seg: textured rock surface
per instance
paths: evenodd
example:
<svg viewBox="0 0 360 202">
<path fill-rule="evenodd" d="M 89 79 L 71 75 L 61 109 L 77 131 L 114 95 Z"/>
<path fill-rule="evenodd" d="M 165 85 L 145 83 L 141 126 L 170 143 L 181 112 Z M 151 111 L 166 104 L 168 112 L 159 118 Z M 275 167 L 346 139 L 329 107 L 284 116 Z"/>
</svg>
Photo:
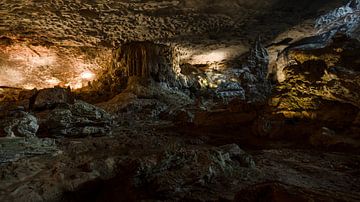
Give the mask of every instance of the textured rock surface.
<svg viewBox="0 0 360 202">
<path fill-rule="evenodd" d="M 99 97 L 99 99 L 106 100 L 106 98 L 110 98 L 118 94 L 124 90 L 131 91 L 131 87 L 135 87 L 137 80 L 145 80 L 141 82 L 146 85 L 147 80 L 151 80 L 154 82 L 163 83 L 175 87 L 182 87 L 178 80 L 179 74 L 179 60 L 177 56 L 178 53 L 170 46 L 148 42 L 131 42 L 121 45 L 120 47 L 113 51 L 110 65 L 107 70 L 102 73 L 97 80 L 92 82 L 88 89 L 92 97 Z"/>
<path fill-rule="evenodd" d="M 57 88 L 51 88 L 39 90 L 37 94 L 36 95 L 32 108 L 39 110 L 44 109 L 48 109 L 55 108 L 57 105 L 69 103 L 68 104 L 74 103 L 74 99 L 70 91 L 70 89 L 59 88 L 55 87 Z"/>
<path fill-rule="evenodd" d="M 285 79 L 276 86 L 275 93 L 269 104 L 273 115 L 269 115 L 259 119 L 259 133 L 268 136 L 289 137 L 289 134 L 294 137 L 305 137 L 310 136 L 310 141 L 313 145 L 329 147 L 359 148 L 359 136 L 357 135 L 358 125 L 355 120 L 359 111 L 359 61 L 354 58 L 359 58 L 359 41 L 342 35 L 337 35 L 327 47 L 320 49 L 299 51 L 294 50 L 289 52 L 289 59 L 287 65 L 282 72 Z"/>
<path fill-rule="evenodd" d="M 60 151 L 58 150 L 54 139 L 50 139 L 26 138 L 13 137 L 11 138 L 0 138 L 0 164 L 17 161 L 18 160 L 27 158 L 35 156 L 42 155 L 55 154 Z"/>
<path fill-rule="evenodd" d="M 111 130 L 112 118 L 110 114 L 99 108 L 82 101 L 77 101 L 73 104 L 66 104 L 59 106 L 52 110 L 44 113 L 39 113 L 41 124 L 41 132 L 43 136 L 60 137 L 62 136 L 67 137 L 83 137 L 92 136 L 109 135 Z"/>
<path fill-rule="evenodd" d="M 35 116 L 21 110 L 17 111 L 8 112 L 7 117 L 1 117 L 0 122 L 0 126 L 1 130 L 0 132 L 0 136 L 13 137 L 35 137 L 36 133 L 39 128 L 38 122 Z"/>
<path fill-rule="evenodd" d="M 59 0 L 49 2 L 44 0 L 34 1 L 1 1 L 0 8 L 0 65 L 0 85 L 25 88 L 50 88 L 57 85 L 77 89 L 87 86 L 90 81 L 96 80 L 98 75 L 107 69 L 112 56 L 111 49 L 130 41 L 151 41 L 176 47 L 179 51 L 179 57 L 181 64 L 210 65 L 217 67 L 241 67 L 240 63 L 233 62 L 246 52 L 258 35 L 262 35 L 265 43 L 270 43 L 280 35 L 296 38 L 298 36 L 288 30 L 292 28 L 299 34 L 308 34 L 312 32 L 313 21 L 307 21 L 343 3 L 335 0 L 327 1 L 322 0 L 312 1 L 291 2 L 283 0 L 270 1 L 262 0 L 251 2 L 243 0 L 231 0 L 224 2 L 190 0 L 168 1 L 89 1 Z M 243 96 L 243 90 L 238 87 L 229 91 L 225 89 L 219 92 L 220 97 Z M 209 71 L 206 76 L 214 80 L 221 80 L 217 75 Z"/>
<path fill-rule="evenodd" d="M 234 200 L 245 190 L 244 198 L 260 196 L 261 188 L 257 189 L 262 183 L 277 181 L 284 186 L 285 194 L 289 192 L 298 196 L 300 193 L 291 191 L 292 187 L 297 187 L 297 190 L 307 190 L 311 193 L 322 193 L 318 194 L 305 194 L 301 192 L 301 197 L 307 197 L 314 200 L 333 198 L 346 201 L 357 201 L 360 197 L 358 192 L 359 188 L 359 180 L 357 172 L 360 161 L 358 155 L 349 153 L 331 152 L 324 152 L 306 149 L 292 149 L 281 148 L 256 150 L 246 153 L 236 144 L 232 144 L 218 147 L 209 145 L 209 139 L 189 135 L 166 130 L 167 122 L 148 121 L 134 121 L 131 126 L 119 128 L 115 131 L 113 137 L 108 137 L 73 139 L 64 139 L 57 142 L 57 147 L 63 151 L 55 156 L 38 156 L 0 164 L 0 201 L 11 201 L 15 200 L 26 201 L 30 200 L 41 201 L 70 201 L 89 200 L 109 201 L 170 200 L 186 201 L 197 200 L 215 201 L 220 200 Z M 272 197 L 265 195 L 261 195 L 268 199 Z"/>
<path fill-rule="evenodd" d="M 316 28 L 318 28 L 320 33 L 326 31 L 334 29 L 338 30 L 339 33 L 345 34 L 350 37 L 360 40 L 360 0 L 351 0 L 347 4 L 332 11 L 320 17 L 316 21 Z"/>
<path fill-rule="evenodd" d="M 1 102 L 2 106 L 0 113 L 2 130 L 1 129 L 0 136 L 17 136 L 26 137 L 38 135 L 47 137 L 64 136 L 71 137 L 105 135 L 110 133 L 112 122 L 112 116 L 102 109 L 95 106 L 79 100 L 75 100 L 73 95 L 69 89 L 56 87 L 39 90 L 23 90 L 15 93 L 11 101 Z M 36 134 L 38 130 L 39 128 L 39 134 Z"/>
<path fill-rule="evenodd" d="M 281 15 L 291 16 L 295 13 L 302 17 L 316 14 L 316 10 L 342 4 L 338 1 L 326 2 L 326 6 L 323 1 L 304 1 L 295 3 L 286 1 L 269 1 L 261 0 L 255 1 L 233 0 L 222 2 L 190 0 L 170 1 L 85 1 L 58 0 L 49 2 L 44 0 L 24 2 L 20 0 L 14 1 L 7 0 L 1 2 L 0 6 L 2 14 L 1 33 L 8 35 L 18 34 L 24 36 L 37 38 L 59 44 L 68 45 L 79 45 L 109 44 L 127 40 L 158 40 L 176 38 L 182 38 L 188 40 L 192 38 L 213 37 L 217 39 L 224 37 L 249 37 L 249 33 L 245 32 L 251 28 L 255 28 L 253 36 L 266 31 L 265 35 L 273 36 L 272 31 L 267 29 L 268 22 L 272 22 L 273 30 L 282 31 L 287 23 L 292 24 L 301 19 L 290 18 L 285 22 Z M 273 15 L 274 10 L 280 15 Z"/>
<path fill-rule="evenodd" d="M 343 1 L 310 0 L 298 1 L 280 0 L 272 1 L 260 0 L 256 1 L 232 0 L 227 1 L 193 0 L 165 1 L 102 0 L 82 1 L 61 0 L 47 1 L 4 0 L 0 2 L 0 122 L 8 124 L 6 135 L 34 136 L 34 119 L 39 122 L 38 136 L 52 138 L 0 138 L 0 201 L 265 201 L 359 201 L 360 130 L 359 91 L 359 43 L 350 32 L 338 29 L 337 25 L 349 27 L 357 21 L 358 0 L 319 18 L 317 22 L 306 20 L 327 13 L 330 7 L 342 5 Z M 74 99 L 69 89 L 59 87 L 40 90 L 24 90 L 2 86 L 10 84 L 24 88 L 57 86 L 74 88 L 89 87 L 74 92 L 76 98 L 82 97 L 91 102 L 100 102 L 96 106 Z M 270 82 L 271 74 L 280 75 L 279 83 Z M 351 38 L 331 32 L 335 25 L 337 33 L 347 33 Z M 265 35 L 262 42 L 255 40 L 258 34 Z M 275 59 L 285 51 L 287 57 Z M 34 111 L 35 117 L 24 111 Z M 249 54 L 242 54 L 251 47 Z M 346 18 L 341 14 L 344 8 Z M 274 69 L 268 74 L 268 67 Z"/>
</svg>

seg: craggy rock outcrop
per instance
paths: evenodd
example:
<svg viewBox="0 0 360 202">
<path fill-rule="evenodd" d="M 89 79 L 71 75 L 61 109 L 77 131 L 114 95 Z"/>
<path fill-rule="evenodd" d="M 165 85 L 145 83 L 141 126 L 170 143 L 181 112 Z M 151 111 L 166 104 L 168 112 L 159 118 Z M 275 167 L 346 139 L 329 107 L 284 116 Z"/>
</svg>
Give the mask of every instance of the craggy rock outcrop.
<svg viewBox="0 0 360 202">
<path fill-rule="evenodd" d="M 281 32 L 288 23 L 292 24 L 297 23 L 301 18 L 317 14 L 318 9 L 328 6 L 341 5 L 340 1 L 327 1 L 325 5 L 323 1 L 307 1 L 295 2 L 259 0 L 255 1 L 239 0 L 231 0 L 224 2 L 217 2 L 209 0 L 202 1 L 196 0 L 162 1 L 130 1 L 126 0 L 94 1 L 80 1 L 58 0 L 51 1 L 41 0 L 30 2 L 7 0 L 1 2 L 0 7 L 1 18 L 0 35 L 18 35 L 66 46 L 86 46 L 119 44 L 119 42 L 139 40 L 144 41 L 149 40 L 153 41 L 168 39 L 189 41 L 190 40 L 220 40 L 224 38 L 250 38 L 260 33 L 272 37 L 277 32 Z M 283 17 L 287 15 L 285 23 Z M 254 33 L 247 33 L 250 29 Z M 295 15 L 299 17 L 288 17 Z M 267 28 L 271 25 L 272 29 Z"/>
<path fill-rule="evenodd" d="M 68 103 L 70 104 L 74 103 L 74 98 L 69 87 L 68 89 L 56 87 L 54 88 L 50 88 L 39 90 L 36 95 L 31 107 L 32 109 L 37 110 L 41 110 L 54 108 L 59 105 L 62 104 Z"/>
<path fill-rule="evenodd" d="M 181 107 L 171 108 L 163 113 L 164 118 L 170 119 L 181 125 L 191 125 L 199 127 L 217 127 L 224 126 L 228 127 L 236 125 L 240 127 L 247 125 L 254 121 L 261 112 L 260 107 L 266 104 L 271 95 L 273 85 L 268 77 L 268 67 L 269 63 L 268 52 L 258 39 L 247 56 L 246 60 L 242 68 L 236 68 L 214 71 L 204 72 L 200 70 L 196 71 L 191 71 L 187 65 L 189 72 L 183 76 L 188 80 L 195 80 L 199 85 L 190 89 L 195 96 L 195 106 L 188 106 L 182 105 Z"/>
<path fill-rule="evenodd" d="M 39 128 L 38 122 L 35 116 L 20 109 L 16 110 L 18 111 L 9 111 L 6 115 L 5 117 L 0 117 L 0 137 L 4 136 L 9 137 L 35 137 L 36 134 Z"/>
<path fill-rule="evenodd" d="M 0 201 L 259 201 L 292 201 L 359 201 L 360 129 L 359 60 L 360 44 L 354 37 L 353 23 L 357 23 L 358 0 L 322 17 L 318 22 L 321 32 L 311 33 L 306 25 L 298 34 L 304 37 L 284 49 L 284 58 L 273 63 L 283 63 L 284 67 L 275 72 L 283 76 L 276 85 L 269 80 L 268 67 L 273 55 L 259 40 L 254 42 L 249 54 L 240 56 L 248 47 L 258 33 L 265 35 L 265 43 L 283 31 L 285 35 L 291 32 L 289 28 L 312 17 L 328 10 L 327 6 L 342 3 L 334 0 L 275 1 L 261 0 L 254 1 L 238 0 L 221 1 L 205 0 L 151 1 L 110 0 L 104 1 L 39 0 L 35 1 L 4 0 L 0 4 L 0 24 L 0 99 L 0 126 L 5 129 L 0 138 Z M 36 84 L 41 88 L 56 85 L 61 87 L 27 90 L 5 87 L 5 84 L 29 88 Z M 270 46 L 284 45 L 293 39 L 270 44 Z M 23 76 L 28 68 L 35 70 L 30 77 Z M 41 75 L 31 85 L 27 82 L 37 74 Z M 349 24 L 338 27 L 337 23 L 349 19 Z M 98 63 L 99 55 L 105 55 L 103 63 Z M 72 93 L 68 86 L 82 89 Z M 97 106 L 89 104 L 76 98 L 83 98 Z M 111 55 L 108 50 L 110 46 L 116 48 Z M 103 67 L 105 71 L 101 74 L 96 71 Z M 71 61 L 64 60 L 69 53 Z"/>
<path fill-rule="evenodd" d="M 150 79 L 156 82 L 161 83 L 175 87 L 182 87 L 178 80 L 179 72 L 179 62 L 176 54 L 178 53 L 170 46 L 149 42 L 145 42 L 130 42 L 122 45 L 112 52 L 111 66 L 95 81 L 90 84 L 89 88 L 90 94 L 100 97 L 105 101 L 104 97 L 111 98 L 127 88 L 131 88 L 131 84 L 135 81 L 143 79 L 145 81 Z M 128 80 L 133 77 L 134 77 L 129 83 Z"/>
<path fill-rule="evenodd" d="M 324 15 L 319 17 L 316 21 L 316 28 L 319 29 L 319 33 L 325 32 L 331 30 L 337 30 L 338 33 L 344 34 L 352 38 L 360 40 L 360 0 L 350 0 L 346 5 L 339 7 Z"/>
<path fill-rule="evenodd" d="M 268 76 L 269 56 L 267 51 L 265 47 L 261 43 L 260 39 L 258 39 L 250 51 L 249 56 L 246 62 L 243 66 L 244 71 L 242 75 L 240 75 L 241 81 L 246 91 L 247 97 L 246 95 L 247 100 L 254 102 L 266 102 L 270 95 L 272 90 L 272 85 Z"/>
<path fill-rule="evenodd" d="M 109 135 L 111 130 L 112 121 L 112 117 L 108 113 L 101 109 L 85 102 L 76 100 L 74 104 L 66 104 L 59 106 L 52 110 L 45 112 L 39 113 L 41 131 L 39 131 L 41 136 L 62 137 L 81 137 L 92 136 Z"/>
<path fill-rule="evenodd" d="M 54 137 L 62 136 L 69 137 L 79 137 L 103 135 L 110 134 L 111 127 L 113 123 L 111 115 L 106 112 L 102 109 L 95 106 L 79 100 L 75 100 L 72 92 L 67 88 L 57 87 L 53 88 L 38 90 L 24 90 L 17 93 L 13 98 L 12 102 L 5 102 L 4 109 L 0 111 L 0 117 L 2 117 L 0 124 L 4 129 L 0 132 L 0 136 L 14 136 L 27 137 L 31 136 Z"/>
<path fill-rule="evenodd" d="M 168 148 L 165 153 L 159 156 L 149 157 L 143 158 L 139 160 L 140 164 L 134 178 L 134 186 L 140 188 L 152 187 L 154 190 L 148 190 L 150 193 L 166 199 L 177 200 L 195 198 L 204 200 L 219 197 L 217 193 L 213 193 L 206 196 L 202 196 L 197 194 L 200 190 L 211 189 L 211 184 L 222 182 L 230 186 L 230 181 L 226 182 L 228 177 L 243 170 L 255 168 L 255 163 L 250 155 L 243 151 L 235 144 L 231 145 L 226 145 L 219 148 L 198 150 L 184 149 L 176 149 L 176 145 L 172 148 Z M 177 178 L 181 175 L 182 179 Z M 189 192 L 192 196 L 190 197 Z"/>
<path fill-rule="evenodd" d="M 276 86 L 276 91 L 270 103 L 271 109 L 275 116 L 262 123 L 263 132 L 278 129 L 273 136 L 288 136 L 290 135 L 304 137 L 311 135 L 321 134 L 326 135 L 322 138 L 314 138 L 311 140 L 330 138 L 328 146 L 341 145 L 350 143 L 347 139 L 352 132 L 350 131 L 356 131 L 359 126 L 355 121 L 360 109 L 359 78 L 360 73 L 359 70 L 360 45 L 359 41 L 340 35 L 338 35 L 329 46 L 319 49 L 302 51 L 294 50 L 289 53 L 289 61 L 294 61 L 286 66 L 282 73 L 285 79 Z M 331 138 L 337 135 L 344 136 L 342 141 L 337 138 Z M 353 140 L 352 146 L 358 147 L 358 141 Z M 357 136 L 351 136 L 359 141 Z M 320 128 L 327 127 L 325 131 Z M 312 143 L 314 144 L 326 144 L 326 143 Z M 325 132 L 330 130 L 334 132 Z"/>
</svg>

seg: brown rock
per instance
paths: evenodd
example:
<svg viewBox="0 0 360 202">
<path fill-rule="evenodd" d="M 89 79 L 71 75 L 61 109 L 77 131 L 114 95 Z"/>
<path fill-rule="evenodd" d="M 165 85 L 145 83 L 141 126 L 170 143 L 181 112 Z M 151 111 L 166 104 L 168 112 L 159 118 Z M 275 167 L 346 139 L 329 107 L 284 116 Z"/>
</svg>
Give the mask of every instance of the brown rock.
<svg viewBox="0 0 360 202">
<path fill-rule="evenodd" d="M 23 106 L 27 111 L 30 108 L 31 102 L 32 104 L 38 91 L 37 89 L 32 89 L 34 90 L 24 90 L 19 93 L 17 104 L 19 106 Z"/>
<path fill-rule="evenodd" d="M 74 99 L 71 93 L 70 89 L 60 88 L 61 87 L 57 87 L 53 88 L 43 89 L 39 91 L 36 97 L 33 105 L 32 108 L 37 109 L 46 109 L 56 107 L 56 105 L 64 103 L 68 103 L 70 104 L 74 103 Z"/>
</svg>

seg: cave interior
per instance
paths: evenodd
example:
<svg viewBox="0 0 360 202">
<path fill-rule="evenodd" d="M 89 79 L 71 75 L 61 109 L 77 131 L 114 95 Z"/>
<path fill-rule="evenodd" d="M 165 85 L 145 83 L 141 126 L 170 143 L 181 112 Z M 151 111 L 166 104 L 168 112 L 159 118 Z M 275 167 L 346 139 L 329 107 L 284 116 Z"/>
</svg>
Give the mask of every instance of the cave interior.
<svg viewBox="0 0 360 202">
<path fill-rule="evenodd" d="M 95 201 L 246 201 L 302 202 L 317 201 L 360 201 L 360 0 L 229 0 L 223 1 L 203 0 L 0 0 L 0 201 Z"/>
</svg>

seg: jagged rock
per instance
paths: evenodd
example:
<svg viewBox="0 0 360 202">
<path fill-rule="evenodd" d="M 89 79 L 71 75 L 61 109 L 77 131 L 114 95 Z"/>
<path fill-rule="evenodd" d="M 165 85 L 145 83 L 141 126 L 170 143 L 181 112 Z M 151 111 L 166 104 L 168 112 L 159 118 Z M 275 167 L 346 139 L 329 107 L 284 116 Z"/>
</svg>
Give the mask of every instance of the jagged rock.
<svg viewBox="0 0 360 202">
<path fill-rule="evenodd" d="M 243 88 L 239 82 L 232 81 L 229 82 L 225 82 L 221 84 L 220 85 L 216 90 L 216 95 L 220 98 L 224 99 L 231 98 L 238 98 L 242 100 L 245 100 L 245 92 Z"/>
<path fill-rule="evenodd" d="M 321 49 L 329 46 L 333 39 L 337 34 L 341 34 L 346 35 L 355 39 L 360 40 L 359 30 L 360 28 L 360 17 L 359 13 L 360 9 L 360 1 L 356 0 L 352 0 L 347 4 L 335 9 L 326 14 L 319 17 L 315 22 L 315 29 L 318 31 L 315 35 L 303 38 L 299 40 L 292 43 L 277 55 L 279 56 L 285 53 L 286 58 L 291 50 L 310 50 Z"/>
<path fill-rule="evenodd" d="M 39 91 L 36 96 L 34 103 L 32 107 L 35 109 L 47 109 L 56 107 L 56 105 L 61 104 L 68 103 L 70 104 L 74 102 L 74 99 L 71 93 L 70 89 L 69 89 L 57 87 L 53 88 L 49 88 L 40 90 Z"/>
<path fill-rule="evenodd" d="M 128 79 L 141 78 L 142 80 L 151 79 L 157 82 L 164 82 L 171 86 L 179 86 L 180 84 L 176 78 L 180 70 L 177 60 L 176 53 L 171 46 L 149 42 L 143 42 L 132 42 L 124 44 L 117 48 L 113 53 L 112 63 L 105 73 L 96 81 L 92 83 L 92 87 L 96 90 L 108 91 L 108 93 L 115 95 L 128 88 L 132 81 L 127 82 Z"/>
<path fill-rule="evenodd" d="M 321 16 L 316 20 L 315 24 L 315 28 L 318 29 L 318 33 L 328 32 L 331 30 L 335 30 L 336 33 L 341 33 L 356 39 L 360 40 L 359 30 L 360 26 L 359 27 L 360 21 L 360 0 L 350 0 L 346 5 L 342 6 L 331 11 L 326 14 Z"/>
<path fill-rule="evenodd" d="M 46 113 L 45 120 L 42 121 L 42 133 L 46 132 L 49 136 L 57 137 L 61 136 L 68 137 L 81 137 L 92 136 L 105 135 L 110 134 L 112 122 L 112 118 L 110 114 L 101 109 L 97 107 L 82 101 L 75 101 L 73 105 L 66 104 L 59 106 L 52 110 Z"/>
<path fill-rule="evenodd" d="M 238 158 L 244 154 L 239 155 L 239 149 L 232 145 L 221 148 L 206 149 L 204 148 L 194 150 L 186 148 L 170 148 L 165 151 L 163 155 L 154 155 L 139 159 L 139 166 L 134 177 L 134 183 L 137 188 L 152 187 L 151 192 L 162 196 L 167 199 L 184 199 L 189 192 L 194 194 L 191 198 L 203 197 L 202 198 L 210 196 L 196 195 L 196 192 L 200 190 L 209 190 L 211 186 L 222 182 L 230 185 L 234 181 L 231 177 L 234 173 L 241 172 L 244 170 L 252 170 L 252 168 L 239 162 Z M 181 174 L 182 178 L 178 178 Z"/>
<path fill-rule="evenodd" d="M 339 34 L 324 48 L 311 50 L 292 50 L 289 54 L 289 60 L 291 63 L 281 70 L 284 80 L 277 85 L 270 103 L 272 114 L 260 117 L 254 125 L 254 128 L 260 136 L 288 138 L 302 138 L 306 140 L 309 138 L 311 144 L 326 147 L 334 147 L 347 145 L 351 148 L 356 148 L 357 137 L 349 135 L 353 133 L 353 128 L 356 122 L 356 118 L 360 109 L 359 78 L 359 61 L 354 58 L 359 58 L 360 42 L 343 35 Z M 321 127 L 330 128 L 334 131 L 336 135 L 324 131 Z"/>
<path fill-rule="evenodd" d="M 247 60 L 243 66 L 243 70 L 239 77 L 246 81 L 242 85 L 245 90 L 246 99 L 250 101 L 261 102 L 265 102 L 269 97 L 271 93 L 272 89 L 272 85 L 269 79 L 267 78 L 269 61 L 269 57 L 267 49 L 262 45 L 260 39 L 258 39 L 250 51 L 250 55 L 248 56 Z"/>
<path fill-rule="evenodd" d="M 358 57 L 360 48 L 360 43 L 346 38 L 341 37 L 335 39 L 334 43 L 328 47 L 318 51 L 314 50 L 310 51 L 295 52 L 291 53 L 291 58 L 299 62 L 294 65 L 290 65 L 284 69 L 284 73 L 286 80 L 281 85 L 284 91 L 286 89 L 290 90 L 290 86 L 297 86 L 293 92 L 300 91 L 309 95 L 321 97 L 327 100 L 335 100 L 344 103 L 348 103 L 358 107 L 360 106 L 359 100 L 360 96 L 357 90 L 359 87 L 359 73 L 356 67 L 358 63 L 353 57 Z M 341 52 L 332 51 L 337 48 L 342 48 Z M 331 57 L 326 56 L 330 53 Z M 315 61 L 312 57 L 317 58 Z"/>
<path fill-rule="evenodd" d="M 9 112 L 10 117 L 5 118 L 0 120 L 0 136 L 15 137 L 34 137 L 39 127 L 36 117 L 26 112 L 20 110 L 18 111 Z"/>
</svg>

